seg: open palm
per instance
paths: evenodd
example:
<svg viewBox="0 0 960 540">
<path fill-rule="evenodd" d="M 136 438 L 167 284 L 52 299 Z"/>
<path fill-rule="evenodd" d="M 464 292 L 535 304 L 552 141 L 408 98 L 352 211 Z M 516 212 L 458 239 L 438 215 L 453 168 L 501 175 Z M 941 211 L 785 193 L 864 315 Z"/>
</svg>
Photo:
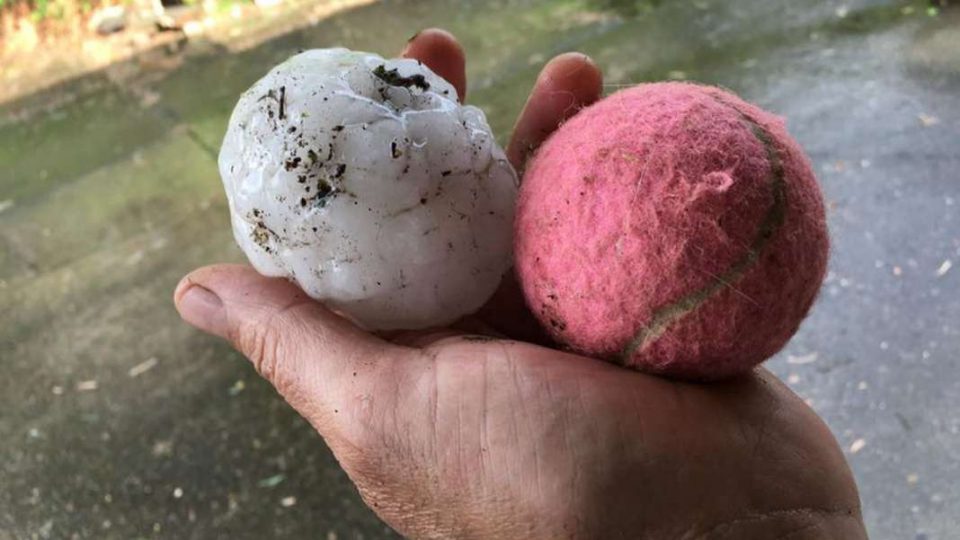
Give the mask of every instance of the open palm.
<svg viewBox="0 0 960 540">
<path fill-rule="evenodd" d="M 391 335 L 389 340 L 369 334 L 324 308 L 287 281 L 264 278 L 246 266 L 218 265 L 196 270 L 182 280 L 174 296 L 179 310 L 188 323 L 230 340 L 324 438 L 373 510 L 402 534 L 420 538 L 865 538 L 857 492 L 845 460 L 830 432 L 811 409 L 765 369 L 730 382 L 708 385 L 686 384 L 649 376 L 536 344 L 544 343 L 511 278 L 476 317 L 461 322 L 456 329 Z M 600 96 L 601 75 L 584 55 L 568 54 L 555 58 L 544 69 L 519 120 L 507 153 L 519 170 L 525 158 L 562 120 Z M 403 54 L 423 61 L 465 95 L 464 56 L 455 39 L 443 31 L 424 31 L 410 42 Z"/>
</svg>

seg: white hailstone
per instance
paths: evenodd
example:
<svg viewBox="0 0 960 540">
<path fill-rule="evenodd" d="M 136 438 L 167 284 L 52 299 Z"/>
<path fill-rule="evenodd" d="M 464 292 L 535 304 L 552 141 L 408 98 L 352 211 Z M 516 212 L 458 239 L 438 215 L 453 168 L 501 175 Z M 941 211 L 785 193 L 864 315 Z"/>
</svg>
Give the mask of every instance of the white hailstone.
<svg viewBox="0 0 960 540">
<path fill-rule="evenodd" d="M 368 329 L 416 329 L 447 324 L 478 309 L 488 300 L 511 264 L 512 224 L 518 179 L 478 108 L 459 105 L 455 88 L 420 63 L 410 59 L 386 60 L 376 55 L 338 48 L 306 51 L 277 66 L 242 95 L 232 115 L 219 158 L 219 167 L 228 198 L 235 238 L 255 268 L 264 275 L 290 277 L 311 296 L 344 313 Z"/>
</svg>

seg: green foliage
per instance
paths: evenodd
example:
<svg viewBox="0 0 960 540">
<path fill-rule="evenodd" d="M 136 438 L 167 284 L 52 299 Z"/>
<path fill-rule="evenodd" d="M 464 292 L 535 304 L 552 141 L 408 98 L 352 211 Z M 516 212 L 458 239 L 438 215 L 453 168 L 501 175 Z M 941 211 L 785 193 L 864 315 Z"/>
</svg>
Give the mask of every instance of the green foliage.
<svg viewBox="0 0 960 540">
<path fill-rule="evenodd" d="M 31 13 L 31 17 L 36 23 L 46 18 L 48 10 L 49 4 L 49 0 L 36 0 L 34 8 Z"/>
<path fill-rule="evenodd" d="M 602 10 L 610 10 L 626 16 L 635 16 L 640 14 L 649 12 L 658 7 L 662 4 L 664 0 L 589 0 L 588 3 Z"/>
<path fill-rule="evenodd" d="M 98 7 L 103 4 L 103 0 L 0 0 L 0 15 L 11 13 L 26 13 L 34 23 L 40 23 L 52 20 L 63 20 L 78 16 L 82 17 L 90 14 Z"/>
<path fill-rule="evenodd" d="M 132 5 L 135 0 L 0 0 L 0 17 L 25 15 L 35 24 L 42 24 L 57 21 L 65 21 L 78 18 L 84 19 L 102 5 L 120 3 L 124 5 Z M 233 5 L 246 3 L 251 0 L 215 0 L 215 11 L 222 12 L 230 9 Z M 194 6 L 202 4 L 204 0 L 183 0 L 185 5 Z"/>
</svg>

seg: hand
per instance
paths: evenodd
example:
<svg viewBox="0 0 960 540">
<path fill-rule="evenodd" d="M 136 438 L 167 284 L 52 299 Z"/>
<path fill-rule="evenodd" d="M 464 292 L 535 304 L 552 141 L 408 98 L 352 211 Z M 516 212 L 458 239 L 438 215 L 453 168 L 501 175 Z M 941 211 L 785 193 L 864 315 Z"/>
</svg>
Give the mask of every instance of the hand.
<svg viewBox="0 0 960 540">
<path fill-rule="evenodd" d="M 631 538 L 670 539 L 865 538 L 855 483 L 837 443 L 817 415 L 775 377 L 763 369 L 733 381 L 709 385 L 672 382 L 530 343 L 490 335 L 540 339 L 513 282 L 509 280 L 482 313 L 458 326 L 488 335 L 452 330 L 401 334 L 388 341 L 363 331 L 311 299 L 285 280 L 264 278 L 246 266 L 218 265 L 193 271 L 176 287 L 175 302 L 185 321 L 231 341 L 292 406 L 318 429 L 373 511 L 402 534 L 423 538 Z M 584 55 L 565 54 L 546 64 L 520 117 L 507 152 L 519 170 L 526 156 L 563 120 L 601 95 L 601 74 Z M 454 38 L 443 31 L 424 31 L 409 43 L 403 55 L 419 58 L 465 94 L 464 54 Z"/>
</svg>

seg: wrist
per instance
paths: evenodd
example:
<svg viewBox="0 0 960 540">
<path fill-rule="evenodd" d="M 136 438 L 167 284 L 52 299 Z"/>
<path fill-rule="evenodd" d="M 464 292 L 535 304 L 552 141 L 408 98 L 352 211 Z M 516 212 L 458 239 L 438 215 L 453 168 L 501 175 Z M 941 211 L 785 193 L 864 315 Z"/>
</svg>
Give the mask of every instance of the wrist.
<svg viewBox="0 0 960 540">
<path fill-rule="evenodd" d="M 689 536 L 698 540 L 725 540 L 729 539 L 746 540 L 765 540 L 771 538 L 789 538 L 793 540 L 867 540 L 867 535 L 859 509 L 798 508 L 797 509 L 769 511 L 746 516 L 721 523 L 705 530 L 691 531 Z"/>
</svg>

